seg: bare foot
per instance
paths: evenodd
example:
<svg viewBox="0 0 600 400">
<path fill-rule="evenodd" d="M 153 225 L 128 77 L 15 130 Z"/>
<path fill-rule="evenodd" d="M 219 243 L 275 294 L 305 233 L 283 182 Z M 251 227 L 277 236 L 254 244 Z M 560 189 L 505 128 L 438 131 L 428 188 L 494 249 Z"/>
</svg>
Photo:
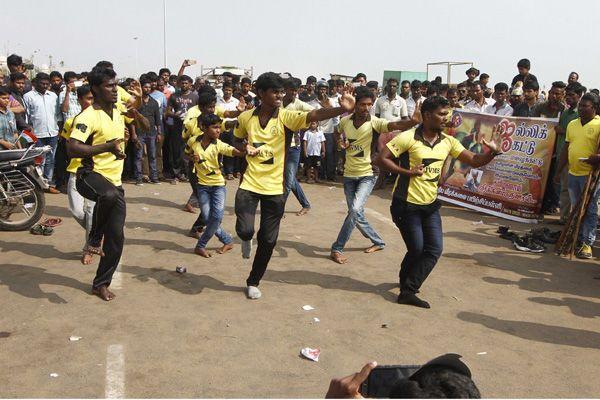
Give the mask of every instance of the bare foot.
<svg viewBox="0 0 600 400">
<path fill-rule="evenodd" d="M 194 253 L 201 256 L 205 258 L 209 258 L 212 257 L 212 254 L 207 251 L 206 249 L 202 248 L 195 248 L 194 251 Z"/>
<path fill-rule="evenodd" d="M 298 216 L 302 216 L 307 214 L 310 210 L 310 208 L 302 208 L 296 215 Z"/>
<path fill-rule="evenodd" d="M 82 255 L 81 262 L 84 265 L 88 265 L 92 263 L 93 258 L 93 254 L 86 250 L 84 250 Z"/>
<path fill-rule="evenodd" d="M 92 289 L 92 294 L 93 294 L 99 297 L 103 300 L 105 301 L 109 301 L 113 300 L 116 296 L 113 292 L 110 291 L 106 285 L 101 285 L 100 287 Z"/>
<path fill-rule="evenodd" d="M 182 210 L 191 213 L 195 213 L 195 211 L 193 207 L 190 203 L 186 203 L 183 208 Z"/>
<path fill-rule="evenodd" d="M 373 245 L 368 248 L 364 250 L 364 253 L 368 253 L 368 254 L 376 252 L 384 249 L 384 247 L 379 245 Z"/>
<path fill-rule="evenodd" d="M 334 261 L 339 264 L 344 264 L 348 262 L 348 259 L 338 252 L 332 251 L 330 255 L 330 258 Z"/>
<path fill-rule="evenodd" d="M 223 245 L 221 248 L 216 251 L 219 254 L 224 254 L 232 249 L 233 249 L 233 244 L 230 243 L 230 244 Z"/>
</svg>

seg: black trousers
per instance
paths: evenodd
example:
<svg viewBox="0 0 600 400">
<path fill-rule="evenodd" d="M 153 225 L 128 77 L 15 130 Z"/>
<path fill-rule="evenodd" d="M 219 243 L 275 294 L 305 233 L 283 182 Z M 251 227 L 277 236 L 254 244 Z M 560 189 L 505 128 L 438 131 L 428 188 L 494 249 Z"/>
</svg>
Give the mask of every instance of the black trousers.
<svg viewBox="0 0 600 400">
<path fill-rule="evenodd" d="M 252 269 L 246 282 L 248 286 L 258 286 L 260 281 L 266 270 L 278 238 L 280 222 L 283 216 L 285 207 L 285 198 L 283 194 L 279 195 L 265 195 L 256 193 L 242 189 L 238 189 L 235 200 L 235 211 L 237 219 L 236 224 L 236 231 L 241 240 L 245 241 L 249 240 L 253 237 L 256 211 L 259 203 L 261 208 L 260 223 L 260 227 L 257 236 L 257 248 L 252 267 Z"/>
<path fill-rule="evenodd" d="M 183 158 L 185 146 L 182 136 L 183 127 L 181 123 L 176 122 L 173 126 L 168 129 L 168 134 L 165 140 L 168 145 L 168 164 L 171 170 L 167 172 L 174 175 L 172 177 L 177 177 L 186 173 L 185 164 Z"/>
<path fill-rule="evenodd" d="M 198 185 L 198 178 L 194 170 L 194 162 L 190 160 L 187 163 L 187 176 L 192 189 L 193 196 L 197 196 L 198 190 L 197 191 Z M 205 221 L 200 208 L 199 214 L 190 231 L 198 231 L 202 230 L 205 226 Z"/>
<path fill-rule="evenodd" d="M 95 202 L 92 226 L 88 242 L 92 246 L 98 247 L 103 237 L 104 240 L 102 249 L 105 255 L 100 260 L 96 275 L 93 281 L 93 288 L 97 288 L 102 285 L 110 285 L 114 273 L 121 258 L 124 242 L 124 228 L 126 213 L 126 206 L 123 187 L 114 185 L 101 175 L 95 172 L 82 172 L 77 175 L 76 187 L 79 193 L 85 198 Z"/>
<path fill-rule="evenodd" d="M 66 146 L 66 141 L 63 137 L 59 137 L 55 157 L 54 171 L 53 175 L 55 183 L 55 187 L 59 188 L 67 184 L 68 180 L 68 173 L 65 171 L 69 163 L 69 159 L 67 155 Z"/>
</svg>

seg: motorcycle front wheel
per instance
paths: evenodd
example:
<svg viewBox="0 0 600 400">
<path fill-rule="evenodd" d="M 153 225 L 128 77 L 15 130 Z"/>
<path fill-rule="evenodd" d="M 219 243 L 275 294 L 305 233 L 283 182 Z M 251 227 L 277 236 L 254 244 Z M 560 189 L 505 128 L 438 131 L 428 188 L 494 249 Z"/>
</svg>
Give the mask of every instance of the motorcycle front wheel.
<svg viewBox="0 0 600 400">
<path fill-rule="evenodd" d="M 21 231 L 29 229 L 41 219 L 45 208 L 45 198 L 43 190 L 36 185 L 34 190 L 17 201 L 17 203 L 12 210 L 9 215 L 0 215 L 0 230 L 7 231 Z"/>
</svg>

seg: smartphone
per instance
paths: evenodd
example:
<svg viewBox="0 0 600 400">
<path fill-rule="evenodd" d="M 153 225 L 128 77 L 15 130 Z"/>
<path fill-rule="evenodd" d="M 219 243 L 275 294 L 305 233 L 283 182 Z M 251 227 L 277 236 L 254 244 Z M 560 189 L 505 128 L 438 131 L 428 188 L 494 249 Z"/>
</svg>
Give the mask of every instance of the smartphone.
<svg viewBox="0 0 600 400">
<path fill-rule="evenodd" d="M 378 366 L 372 370 L 367 379 L 362 383 L 360 391 L 364 398 L 389 398 L 391 391 L 399 380 L 407 379 L 421 367 L 420 365 L 386 365 L 382 366 Z"/>
<path fill-rule="evenodd" d="M 83 84 L 83 82 L 79 80 L 75 80 L 77 81 L 74 81 L 74 84 L 75 88 L 81 87 Z"/>
<path fill-rule="evenodd" d="M 193 65 L 197 64 L 197 60 L 189 59 L 188 58 L 188 63 L 189 65 Z"/>
</svg>

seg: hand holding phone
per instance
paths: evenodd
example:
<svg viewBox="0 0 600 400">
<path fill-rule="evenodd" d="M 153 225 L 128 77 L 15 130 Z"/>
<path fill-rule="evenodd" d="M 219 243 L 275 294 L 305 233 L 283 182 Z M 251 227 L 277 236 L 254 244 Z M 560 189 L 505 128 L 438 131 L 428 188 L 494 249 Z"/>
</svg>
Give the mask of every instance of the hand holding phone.
<svg viewBox="0 0 600 400">
<path fill-rule="evenodd" d="M 336 378 L 331 380 L 328 392 L 325 397 L 328 398 L 362 398 L 361 394 L 359 391 L 363 383 L 368 377 L 372 370 L 377 366 L 377 362 L 373 361 L 364 366 L 361 371 L 342 378 Z"/>
</svg>

